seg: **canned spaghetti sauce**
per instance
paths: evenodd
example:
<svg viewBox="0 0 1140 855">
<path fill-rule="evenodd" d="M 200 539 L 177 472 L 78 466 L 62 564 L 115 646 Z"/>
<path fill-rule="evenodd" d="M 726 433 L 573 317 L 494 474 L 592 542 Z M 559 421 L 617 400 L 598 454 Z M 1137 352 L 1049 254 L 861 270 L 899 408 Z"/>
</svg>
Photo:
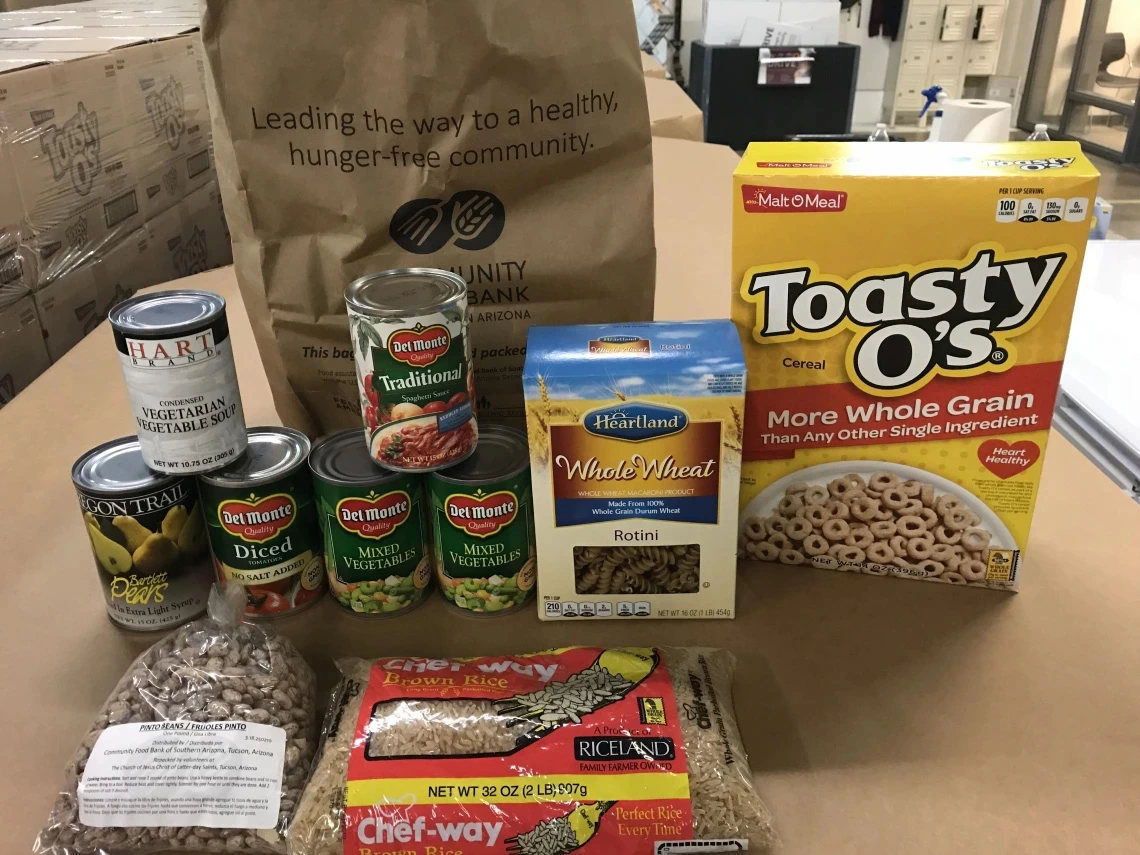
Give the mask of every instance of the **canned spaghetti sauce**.
<svg viewBox="0 0 1140 855">
<path fill-rule="evenodd" d="M 316 444 L 309 458 L 324 541 L 325 560 L 331 591 L 341 606 L 361 615 L 391 617 L 405 613 L 424 601 L 432 575 L 425 514 L 422 476 L 383 470 L 370 459 L 361 428 L 335 434 Z"/>
<path fill-rule="evenodd" d="M 246 453 L 225 469 L 199 477 L 199 485 L 217 576 L 222 585 L 243 585 L 247 596 L 246 616 L 252 617 L 275 617 L 294 612 L 314 602 L 325 589 L 325 573 L 321 538 L 307 462 L 310 445 L 304 434 L 285 427 L 261 427 L 249 429 Z"/>
<path fill-rule="evenodd" d="M 108 615 L 112 622 L 127 629 L 150 631 L 168 630 L 200 615 L 205 610 L 214 575 L 210 563 L 205 527 L 194 478 L 159 474 L 146 467 L 137 438 L 131 437 L 105 443 L 83 455 L 73 466 L 72 475 L 107 606 Z"/>
<path fill-rule="evenodd" d="M 478 437 L 470 363 L 466 281 L 447 271 L 427 269 L 403 269 L 374 274 L 358 279 L 345 290 L 361 403 L 370 455 L 376 463 L 390 470 L 416 472 L 430 471 L 457 463 L 473 453 Z"/>
<path fill-rule="evenodd" d="M 523 432 L 494 424 L 483 427 L 476 452 L 459 465 L 428 475 L 436 567 L 442 594 L 452 604 L 470 613 L 487 614 L 514 611 L 532 595 L 536 578 L 536 562 L 528 445 Z"/>
<path fill-rule="evenodd" d="M 246 432 L 223 297 L 207 291 L 175 290 L 132 298 L 111 309 L 109 316 L 132 408 L 141 452 L 149 468 L 172 474 L 192 474 L 219 469 L 238 457 L 245 448 Z"/>
</svg>

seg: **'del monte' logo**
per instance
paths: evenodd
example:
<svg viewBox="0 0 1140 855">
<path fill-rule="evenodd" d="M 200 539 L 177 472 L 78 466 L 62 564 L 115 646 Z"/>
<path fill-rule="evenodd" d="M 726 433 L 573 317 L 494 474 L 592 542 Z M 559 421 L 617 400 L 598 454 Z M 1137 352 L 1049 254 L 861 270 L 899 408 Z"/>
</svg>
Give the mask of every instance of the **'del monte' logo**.
<svg viewBox="0 0 1140 855">
<path fill-rule="evenodd" d="M 590 340 L 588 346 L 588 352 L 599 354 L 640 354 L 649 355 L 651 351 L 651 340 L 632 335 L 608 335 L 595 340 Z"/>
<path fill-rule="evenodd" d="M 451 343 L 450 331 L 444 325 L 435 325 L 425 328 L 418 323 L 415 328 L 400 330 L 388 337 L 388 352 L 392 358 L 402 363 L 415 367 L 423 367 L 431 365 L 447 352 Z"/>
<path fill-rule="evenodd" d="M 248 500 L 230 500 L 220 503 L 218 510 L 218 518 L 222 527 L 226 532 L 247 542 L 262 543 L 275 537 L 290 526 L 294 520 L 296 507 L 294 499 L 286 494 L 276 494 L 260 499 L 251 494 Z"/>
<path fill-rule="evenodd" d="M 824 275 L 810 262 L 758 267 L 746 271 L 739 291 L 743 300 L 757 307 L 752 339 L 760 344 L 826 339 L 845 332 L 852 333 L 846 352 L 846 370 L 854 385 L 874 396 L 891 397 L 915 392 L 936 376 L 964 377 L 1003 371 L 1017 363 L 1012 339 L 1032 329 L 1045 314 L 1070 273 L 1074 251 L 1069 246 L 1045 247 L 1031 254 L 1006 253 L 998 244 L 979 244 L 962 259 L 863 271 L 848 279 Z"/>
<path fill-rule="evenodd" d="M 496 534 L 503 528 L 513 522 L 518 513 L 518 500 L 516 495 L 509 491 L 501 491 L 485 495 L 480 489 L 472 495 L 464 494 L 451 494 L 445 501 L 445 513 L 448 520 L 452 525 L 468 534 L 484 538 Z"/>
<path fill-rule="evenodd" d="M 689 420 L 686 412 L 673 407 L 645 402 L 629 402 L 592 411 L 585 415 L 583 423 L 587 432 L 602 437 L 637 442 L 676 434 L 686 429 Z"/>
<path fill-rule="evenodd" d="M 373 490 L 365 498 L 353 497 L 343 499 L 336 505 L 336 518 L 341 527 L 350 532 L 366 538 L 379 540 L 388 535 L 409 518 L 411 510 L 411 498 L 406 491 L 396 491 L 379 496 Z"/>
</svg>

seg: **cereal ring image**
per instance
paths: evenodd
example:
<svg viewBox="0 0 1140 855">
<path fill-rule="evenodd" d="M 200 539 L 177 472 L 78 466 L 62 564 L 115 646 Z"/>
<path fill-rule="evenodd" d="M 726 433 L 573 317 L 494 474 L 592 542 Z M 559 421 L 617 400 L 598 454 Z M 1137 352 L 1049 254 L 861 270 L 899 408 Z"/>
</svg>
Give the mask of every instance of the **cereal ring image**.
<svg viewBox="0 0 1140 855">
<path fill-rule="evenodd" d="M 813 526 L 808 520 L 797 517 L 788 522 L 784 532 L 787 537 L 794 541 L 801 541 L 813 532 Z"/>
<path fill-rule="evenodd" d="M 821 504 L 811 504 L 805 506 L 800 515 L 810 524 L 815 527 L 822 527 L 831 517 L 830 512 Z"/>
<path fill-rule="evenodd" d="M 891 473 L 881 472 L 877 472 L 868 480 L 868 488 L 882 493 L 889 489 L 897 487 L 901 482 L 898 476 Z"/>
<path fill-rule="evenodd" d="M 923 484 L 920 490 L 919 499 L 925 508 L 933 509 L 935 505 L 935 493 L 933 485 Z"/>
<path fill-rule="evenodd" d="M 753 541 L 763 541 L 767 535 L 766 521 L 762 518 L 756 517 L 751 517 L 746 522 L 743 529 L 743 533 L 748 540 Z"/>
<path fill-rule="evenodd" d="M 932 547 L 931 554 L 931 559 L 945 564 L 957 556 L 954 551 L 954 548 L 950 545 L 942 543 L 937 543 Z"/>
<path fill-rule="evenodd" d="M 787 494 L 778 504 L 777 509 L 780 514 L 786 517 L 791 517 L 805 505 L 802 496 L 797 494 Z"/>
<path fill-rule="evenodd" d="M 922 518 L 912 515 L 906 515 L 898 518 L 896 525 L 899 533 L 908 538 L 916 537 L 927 532 L 927 527 L 926 523 Z"/>
<path fill-rule="evenodd" d="M 869 487 L 863 491 L 865 495 L 871 498 L 877 499 L 881 498 L 882 491 L 874 490 Z"/>
<path fill-rule="evenodd" d="M 891 487 L 882 491 L 881 501 L 882 505 L 892 510 L 897 510 L 906 505 L 908 498 L 899 487 Z"/>
<path fill-rule="evenodd" d="M 920 561 L 915 565 L 916 569 L 925 572 L 927 577 L 938 577 L 944 572 L 945 568 L 944 564 L 936 560 L 929 559 L 925 559 Z"/>
<path fill-rule="evenodd" d="M 963 585 L 967 584 L 967 581 L 960 573 L 949 570 L 944 572 L 940 578 L 950 583 L 950 584 Z"/>
<path fill-rule="evenodd" d="M 970 526 L 973 527 L 980 525 L 981 519 L 975 511 L 966 508 L 967 518 Z"/>
<path fill-rule="evenodd" d="M 805 557 L 803 553 L 795 549 L 782 549 L 779 554 L 779 561 L 784 564 L 797 565 L 804 563 Z"/>
<path fill-rule="evenodd" d="M 780 550 L 786 549 L 791 547 L 792 543 L 786 534 L 777 532 L 769 535 L 767 542 Z"/>
<path fill-rule="evenodd" d="M 855 518 L 867 522 L 874 520 L 880 509 L 878 500 L 866 497 L 854 499 L 850 504 L 851 513 Z"/>
<path fill-rule="evenodd" d="M 864 549 L 874 543 L 875 539 L 873 534 L 867 529 L 856 530 L 852 529 L 841 545 L 853 548 Z"/>
<path fill-rule="evenodd" d="M 959 498 L 951 494 L 944 494 L 935 500 L 934 509 L 943 517 L 951 509 L 962 507 L 963 503 Z"/>
<path fill-rule="evenodd" d="M 742 547 L 743 552 L 743 556 L 738 549 L 738 557 L 759 558 L 758 549 L 762 542 L 750 541 L 746 539 L 745 540 Z"/>
<path fill-rule="evenodd" d="M 939 524 L 934 529 L 934 535 L 937 542 L 945 544 L 954 545 L 960 541 L 961 536 L 961 532 L 948 529 L 945 525 Z"/>
<path fill-rule="evenodd" d="M 901 514 L 919 515 L 920 511 L 926 510 L 918 499 L 910 498 L 904 504 L 898 511 Z"/>
<path fill-rule="evenodd" d="M 823 555 L 813 556 L 810 562 L 814 568 L 823 569 L 834 570 L 841 569 L 847 569 L 839 564 L 838 558 L 825 554 Z"/>
<path fill-rule="evenodd" d="M 770 561 L 774 561 L 778 559 L 780 552 L 779 548 L 772 544 L 767 542 L 756 544 L 756 557 L 761 560 Z"/>
<path fill-rule="evenodd" d="M 803 552 L 813 557 L 827 554 L 831 544 L 823 536 L 813 533 L 804 539 L 802 546 Z"/>
<path fill-rule="evenodd" d="M 907 552 L 907 539 L 900 535 L 897 535 L 890 538 L 888 542 L 889 546 L 896 556 L 905 556 Z"/>
<path fill-rule="evenodd" d="M 844 476 L 834 479 L 828 483 L 827 488 L 830 495 L 836 498 L 842 498 L 847 494 L 853 491 L 862 489 L 852 480 L 852 476 Z"/>
<path fill-rule="evenodd" d="M 831 547 L 828 554 L 839 559 L 840 561 L 854 563 L 860 563 L 864 561 L 866 556 L 864 550 L 853 546 L 836 544 Z"/>
<path fill-rule="evenodd" d="M 939 518 L 936 512 L 927 507 L 923 507 L 914 513 L 921 519 L 926 523 L 927 530 L 933 530 L 940 522 Z"/>
<path fill-rule="evenodd" d="M 895 553 L 886 542 L 879 541 L 874 543 L 865 550 L 867 559 L 870 561 L 878 563 L 888 563 L 895 557 Z"/>
<path fill-rule="evenodd" d="M 882 508 L 876 514 L 874 518 L 877 521 L 889 521 L 893 520 L 895 516 L 895 512 L 890 509 Z"/>
<path fill-rule="evenodd" d="M 822 533 L 825 538 L 830 541 L 844 541 L 851 533 L 851 528 L 846 521 L 839 519 L 831 519 L 822 524 Z"/>
<path fill-rule="evenodd" d="M 766 525 L 769 535 L 778 533 L 782 534 L 784 532 L 787 522 L 787 520 L 782 517 L 771 517 L 766 521 Z"/>
<path fill-rule="evenodd" d="M 871 523 L 869 527 L 870 531 L 875 537 L 884 541 L 897 534 L 897 524 L 893 521 L 879 520 Z"/>
<path fill-rule="evenodd" d="M 917 560 L 923 560 L 931 558 L 932 546 L 927 541 L 918 537 L 915 537 L 908 540 L 907 545 L 907 555 L 911 558 Z"/>
<path fill-rule="evenodd" d="M 850 519 L 851 515 L 850 507 L 845 502 L 833 499 L 824 506 L 830 513 L 833 519 L 846 520 Z"/>
<path fill-rule="evenodd" d="M 786 494 L 802 494 L 811 486 L 806 482 L 795 482 L 786 488 Z"/>
<path fill-rule="evenodd" d="M 909 498 L 916 498 L 920 496 L 923 484 L 916 480 L 913 479 L 904 481 L 899 485 L 899 489 Z"/>
<path fill-rule="evenodd" d="M 943 522 L 946 527 L 954 531 L 962 531 L 971 526 L 971 517 L 977 516 L 963 507 L 956 507 L 949 510 L 943 514 Z"/>
<path fill-rule="evenodd" d="M 960 543 L 965 551 L 973 553 L 979 553 L 988 548 L 992 535 L 987 531 L 976 528 L 970 528 L 962 533 Z"/>
<path fill-rule="evenodd" d="M 968 581 L 984 581 L 987 573 L 987 567 L 985 563 L 979 560 L 974 559 L 961 562 L 958 567 L 958 572 Z"/>
<path fill-rule="evenodd" d="M 857 474 L 849 474 L 844 477 L 854 485 L 856 489 L 862 491 L 866 489 L 867 483 L 864 478 Z"/>
<path fill-rule="evenodd" d="M 913 536 L 911 539 L 917 539 L 925 541 L 927 545 L 933 547 L 936 542 L 933 533 L 927 531 Z"/>
<path fill-rule="evenodd" d="M 816 504 L 821 505 L 826 503 L 831 497 L 826 487 L 820 486 L 810 486 L 803 494 L 804 505 Z"/>
</svg>

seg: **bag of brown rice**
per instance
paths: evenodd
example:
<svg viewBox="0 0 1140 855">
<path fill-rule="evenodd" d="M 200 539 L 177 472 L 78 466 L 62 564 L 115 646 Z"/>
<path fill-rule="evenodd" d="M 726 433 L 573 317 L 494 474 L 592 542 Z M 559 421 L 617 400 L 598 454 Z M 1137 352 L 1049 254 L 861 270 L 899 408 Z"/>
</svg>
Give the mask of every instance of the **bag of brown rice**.
<svg viewBox="0 0 1140 855">
<path fill-rule="evenodd" d="M 654 853 L 764 851 L 776 843 L 769 812 L 756 793 L 731 703 L 732 655 L 724 650 L 692 648 L 574 648 L 517 656 L 445 660 L 406 657 L 339 662 L 344 679 L 335 692 L 326 721 L 322 747 L 288 833 L 291 855 L 354 855 L 393 850 L 421 855 L 455 850 L 446 844 L 463 844 L 463 853 L 506 852 L 516 855 L 566 855 L 570 853 Z"/>
</svg>

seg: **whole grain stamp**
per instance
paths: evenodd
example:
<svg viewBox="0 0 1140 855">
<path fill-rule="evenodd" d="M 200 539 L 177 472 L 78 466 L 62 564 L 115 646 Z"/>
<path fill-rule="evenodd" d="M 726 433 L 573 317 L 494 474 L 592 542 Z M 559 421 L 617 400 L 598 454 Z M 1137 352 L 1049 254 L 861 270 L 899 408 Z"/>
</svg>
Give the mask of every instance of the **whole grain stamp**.
<svg viewBox="0 0 1140 855">
<path fill-rule="evenodd" d="M 772 143 L 751 145 L 735 175 L 732 315 L 744 343 L 749 375 L 738 547 L 741 557 L 1016 591 L 1036 496 L 1097 184 L 1097 173 L 1073 142 L 934 146 Z"/>
</svg>

